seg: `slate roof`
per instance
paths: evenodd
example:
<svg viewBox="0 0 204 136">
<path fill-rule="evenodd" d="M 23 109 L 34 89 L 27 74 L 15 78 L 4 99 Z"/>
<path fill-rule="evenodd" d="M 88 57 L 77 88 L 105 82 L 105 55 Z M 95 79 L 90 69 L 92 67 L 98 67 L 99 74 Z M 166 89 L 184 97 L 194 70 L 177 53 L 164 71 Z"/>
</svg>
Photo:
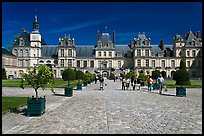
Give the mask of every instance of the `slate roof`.
<svg viewBox="0 0 204 136">
<path fill-rule="evenodd" d="M 75 46 L 76 48 L 76 54 L 77 58 L 95 58 L 95 57 L 94 53 L 93 55 L 94 45 L 79 45 Z"/>
<path fill-rule="evenodd" d="M 193 46 L 191 45 L 190 44 L 191 41 L 195 41 L 196 46 L 197 45 L 201 45 L 201 44 L 198 38 L 190 31 L 186 40 L 186 46 L 188 47 L 189 46 Z"/>
<path fill-rule="evenodd" d="M 41 54 L 42 58 L 56 58 L 57 57 L 58 47 L 57 45 L 43 45 L 41 49 Z"/>
<path fill-rule="evenodd" d="M 17 57 L 11 53 L 6 49 L 4 48 L 2 48 L 2 55 L 12 56 L 13 57 Z"/>
</svg>

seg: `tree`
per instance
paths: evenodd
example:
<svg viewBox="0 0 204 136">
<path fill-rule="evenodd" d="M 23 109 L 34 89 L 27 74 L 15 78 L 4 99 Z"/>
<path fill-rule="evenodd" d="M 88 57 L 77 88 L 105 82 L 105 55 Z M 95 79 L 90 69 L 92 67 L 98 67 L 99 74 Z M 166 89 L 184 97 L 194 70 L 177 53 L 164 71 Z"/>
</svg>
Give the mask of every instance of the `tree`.
<svg viewBox="0 0 204 136">
<path fill-rule="evenodd" d="M 180 85 L 182 88 L 182 85 L 190 85 L 191 84 L 190 79 L 190 75 L 188 71 L 186 70 L 186 66 L 185 62 L 181 60 L 179 70 L 177 70 L 173 76 L 173 81 L 174 79 L 176 81 L 176 85 Z"/>
<path fill-rule="evenodd" d="M 64 81 L 68 81 L 68 87 L 70 87 L 70 81 L 75 79 L 75 75 L 76 77 L 75 72 L 73 69 L 70 68 L 66 69 L 64 72 L 63 70 L 62 77 Z"/>
<path fill-rule="evenodd" d="M 5 68 L 2 68 L 2 80 L 6 80 L 7 79 L 6 72 Z"/>
<path fill-rule="evenodd" d="M 145 75 L 145 74 L 141 72 L 140 74 L 139 72 L 139 77 L 138 77 L 140 80 L 145 82 L 147 79 L 147 75 Z"/>
<path fill-rule="evenodd" d="M 156 71 L 152 71 L 152 77 L 153 79 L 157 79 L 158 77 L 159 75 L 160 77 L 160 71 L 158 70 L 154 70 Z"/>
<path fill-rule="evenodd" d="M 33 87 L 35 91 L 36 95 L 36 99 L 38 99 L 38 89 L 41 88 L 44 90 L 47 86 L 48 85 L 53 84 L 54 80 L 53 79 L 53 75 L 51 69 L 46 65 L 40 65 L 42 66 L 37 66 L 33 68 L 28 69 L 28 72 L 23 74 L 21 80 L 21 82 L 20 87 L 24 89 L 26 85 L 29 85 Z"/>
<path fill-rule="evenodd" d="M 78 70 L 76 70 L 76 79 L 79 80 L 83 79 L 84 77 L 84 73 L 82 71 Z"/>
</svg>

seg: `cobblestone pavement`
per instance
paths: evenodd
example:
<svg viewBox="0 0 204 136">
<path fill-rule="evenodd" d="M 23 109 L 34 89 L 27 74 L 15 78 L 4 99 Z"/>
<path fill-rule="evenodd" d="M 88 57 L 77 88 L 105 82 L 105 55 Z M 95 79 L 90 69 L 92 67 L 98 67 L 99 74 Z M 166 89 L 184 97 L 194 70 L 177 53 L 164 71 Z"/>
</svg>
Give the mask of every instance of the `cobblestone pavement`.
<svg viewBox="0 0 204 136">
<path fill-rule="evenodd" d="M 114 82 L 109 80 L 105 80 L 106 85 L 103 90 L 99 90 L 99 83 L 88 85 L 88 87 L 83 87 L 83 91 L 75 90 L 72 97 L 67 97 L 63 96 L 64 90 L 63 88 L 56 89 L 61 96 L 52 95 L 51 90 L 39 91 L 40 96 L 46 95 L 46 113 L 39 117 L 28 117 L 20 113 L 9 113 L 2 116 L 2 133 L 15 134 L 45 134 L 55 134 L 59 133 L 64 134 L 73 134 L 77 133 L 82 134 L 96 134 L 100 133 L 121 134 L 162 134 L 180 134 L 184 133 L 191 134 L 202 134 L 202 89 L 187 89 L 187 97 L 175 97 L 175 89 L 169 89 L 160 96 L 157 91 L 148 92 L 146 87 L 142 87 L 141 90 L 134 90 L 130 89 L 125 91 L 121 89 L 121 81 Z M 36 93 L 30 88 L 22 90 L 18 88 L 10 88 L 2 87 L 2 96 L 30 96 Z"/>
</svg>

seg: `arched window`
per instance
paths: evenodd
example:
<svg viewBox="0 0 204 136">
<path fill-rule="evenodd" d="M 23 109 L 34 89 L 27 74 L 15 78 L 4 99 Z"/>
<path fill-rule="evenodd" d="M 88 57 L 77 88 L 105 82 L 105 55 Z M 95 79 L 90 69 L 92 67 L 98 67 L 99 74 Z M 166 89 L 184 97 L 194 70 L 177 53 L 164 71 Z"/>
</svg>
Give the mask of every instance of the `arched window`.
<svg viewBox="0 0 204 136">
<path fill-rule="evenodd" d="M 14 51 L 14 55 L 17 56 L 18 56 L 18 53 L 16 48 Z"/>
<path fill-rule="evenodd" d="M 51 63 L 51 61 L 49 60 L 47 60 L 47 63 Z"/>
<path fill-rule="evenodd" d="M 26 49 L 25 54 L 26 57 L 30 56 L 29 55 L 28 49 Z"/>
</svg>

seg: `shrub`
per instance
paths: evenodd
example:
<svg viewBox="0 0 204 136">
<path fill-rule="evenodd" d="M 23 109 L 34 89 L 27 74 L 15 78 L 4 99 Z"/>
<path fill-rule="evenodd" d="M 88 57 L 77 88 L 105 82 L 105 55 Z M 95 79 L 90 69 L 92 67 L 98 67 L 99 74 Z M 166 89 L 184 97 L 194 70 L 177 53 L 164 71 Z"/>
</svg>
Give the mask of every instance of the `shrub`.
<svg viewBox="0 0 204 136">
<path fill-rule="evenodd" d="M 160 71 L 158 70 L 154 70 L 156 71 L 152 71 L 152 77 L 153 79 L 157 79 L 158 77 L 159 75 L 160 77 Z"/>
<path fill-rule="evenodd" d="M 139 73 L 139 77 L 138 78 L 142 81 L 146 82 L 147 78 L 147 77 L 148 76 L 143 73 Z"/>
</svg>

